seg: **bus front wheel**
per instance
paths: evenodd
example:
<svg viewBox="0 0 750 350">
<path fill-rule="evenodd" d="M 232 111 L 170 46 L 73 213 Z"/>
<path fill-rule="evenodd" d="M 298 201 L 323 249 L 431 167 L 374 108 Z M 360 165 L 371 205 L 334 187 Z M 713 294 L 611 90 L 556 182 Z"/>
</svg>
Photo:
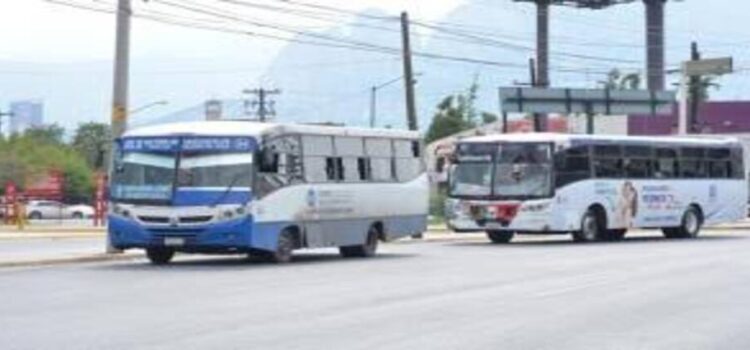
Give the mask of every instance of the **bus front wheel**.
<svg viewBox="0 0 750 350">
<path fill-rule="evenodd" d="M 515 233 L 512 231 L 487 231 L 487 236 L 493 244 L 506 244 L 511 242 L 514 237 Z"/>
<path fill-rule="evenodd" d="M 573 232 L 573 237 L 576 242 L 594 242 L 605 236 L 604 234 L 605 230 L 602 219 L 596 210 L 589 209 L 584 215 L 581 221 L 581 229 L 577 231 Z"/>
<path fill-rule="evenodd" d="M 157 265 L 164 265 L 169 263 L 172 259 L 175 253 L 176 252 L 172 249 L 161 247 L 152 247 L 146 249 L 146 253 L 147 257 L 152 264 Z"/>
<path fill-rule="evenodd" d="M 282 264 L 291 262 L 294 250 L 296 246 L 295 236 L 290 229 L 286 229 L 281 232 L 279 236 L 276 250 L 270 254 L 270 258 L 272 262 Z"/>
<path fill-rule="evenodd" d="M 351 246 L 347 246 L 339 247 L 340 254 L 344 257 L 348 258 L 355 257 L 371 257 L 375 255 L 377 250 L 379 235 L 378 229 L 373 225 L 369 230 L 366 239 L 365 243 L 361 245 Z"/>
</svg>

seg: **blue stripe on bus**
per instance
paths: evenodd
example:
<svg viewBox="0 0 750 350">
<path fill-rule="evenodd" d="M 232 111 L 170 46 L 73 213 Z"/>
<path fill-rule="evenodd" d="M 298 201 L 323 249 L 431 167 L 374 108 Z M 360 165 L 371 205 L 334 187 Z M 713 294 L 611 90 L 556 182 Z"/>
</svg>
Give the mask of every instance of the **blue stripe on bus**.
<svg viewBox="0 0 750 350">
<path fill-rule="evenodd" d="M 217 204 L 245 204 L 252 200 L 252 193 L 248 190 L 239 190 L 235 189 L 228 192 L 225 190 L 202 190 L 178 189 L 175 193 L 173 203 L 176 206 L 201 206 Z"/>
</svg>

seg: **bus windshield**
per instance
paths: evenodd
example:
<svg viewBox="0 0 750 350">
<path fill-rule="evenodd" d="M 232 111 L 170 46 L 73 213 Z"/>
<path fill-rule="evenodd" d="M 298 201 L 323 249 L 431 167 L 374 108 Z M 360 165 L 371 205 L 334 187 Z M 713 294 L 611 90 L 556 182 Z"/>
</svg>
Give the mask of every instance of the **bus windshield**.
<svg viewBox="0 0 750 350">
<path fill-rule="evenodd" d="M 504 144 L 459 146 L 457 159 L 458 163 L 452 172 L 450 187 L 451 194 L 456 196 L 514 198 L 544 197 L 550 195 L 552 190 L 552 172 L 551 149 L 549 144 L 515 143 Z"/>
<path fill-rule="evenodd" d="M 221 201 L 239 201 L 228 192 L 235 188 L 249 194 L 253 177 L 254 139 L 243 137 L 196 137 L 170 137 L 126 138 L 117 144 L 111 186 L 111 196 L 114 201 L 141 203 L 165 204 L 189 201 L 195 205 L 211 204 Z M 205 195 L 186 195 L 183 190 L 214 191 Z"/>
<path fill-rule="evenodd" d="M 179 165 L 178 187 L 183 188 L 187 187 L 198 188 L 214 188 L 225 189 L 230 187 L 235 188 L 249 188 L 252 184 L 252 175 L 253 153 L 211 154 L 193 153 L 191 154 L 183 154 Z"/>
<path fill-rule="evenodd" d="M 172 185 L 174 178 L 174 170 L 177 158 L 172 154 L 158 154 L 138 152 L 132 152 L 121 155 L 116 161 L 115 168 L 113 172 L 111 193 L 112 199 L 127 201 L 152 201 L 161 202 L 170 200 L 172 191 Z"/>
<path fill-rule="evenodd" d="M 551 192 L 552 180 L 552 170 L 550 146 L 546 144 L 505 144 L 500 146 L 496 162 L 494 181 L 494 195 L 502 197 L 539 197 L 548 196 Z"/>
</svg>

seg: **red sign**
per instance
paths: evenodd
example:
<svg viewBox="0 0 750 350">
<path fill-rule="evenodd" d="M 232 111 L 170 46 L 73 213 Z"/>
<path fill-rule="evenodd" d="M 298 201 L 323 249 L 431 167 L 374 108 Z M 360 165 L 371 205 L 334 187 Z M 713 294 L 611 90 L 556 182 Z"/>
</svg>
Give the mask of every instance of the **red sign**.
<svg viewBox="0 0 750 350">
<path fill-rule="evenodd" d="M 63 194 L 63 189 L 64 177 L 62 171 L 53 170 L 49 170 L 46 175 L 32 181 L 27 181 L 27 184 L 25 192 L 26 197 L 31 198 L 51 199 L 62 200 Z"/>
<path fill-rule="evenodd" d="M 12 223 L 15 218 L 15 206 L 18 198 L 17 187 L 14 182 L 10 181 L 5 185 L 5 196 L 2 205 L 1 209 L 3 213 L 3 219 L 4 223 L 8 224 Z"/>
<path fill-rule="evenodd" d="M 107 175 L 103 173 L 96 174 L 95 194 L 94 203 L 95 208 L 94 219 L 94 226 L 104 225 L 107 211 L 107 200 L 106 196 L 107 180 Z"/>
</svg>

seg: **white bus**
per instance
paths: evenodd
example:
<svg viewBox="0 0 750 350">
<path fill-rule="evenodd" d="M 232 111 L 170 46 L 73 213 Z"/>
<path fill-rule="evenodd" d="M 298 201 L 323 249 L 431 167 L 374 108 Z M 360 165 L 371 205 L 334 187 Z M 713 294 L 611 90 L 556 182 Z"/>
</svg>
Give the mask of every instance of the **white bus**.
<svg viewBox="0 0 750 350">
<path fill-rule="evenodd" d="M 169 263 L 175 252 L 200 253 L 244 253 L 278 262 L 288 262 L 297 248 L 338 247 L 344 257 L 366 257 L 374 255 L 379 240 L 391 240 L 406 236 L 420 234 L 426 230 L 429 189 L 421 155 L 423 147 L 418 132 L 305 125 L 287 125 L 241 121 L 213 121 L 167 124 L 130 131 L 117 141 L 110 187 L 109 240 L 118 249 L 144 248 L 150 261 L 157 264 Z"/>
<path fill-rule="evenodd" d="M 702 226 L 739 220 L 745 217 L 748 190 L 743 163 L 743 147 L 734 139 L 720 139 L 571 135 L 539 133 L 482 136 L 463 139 L 457 145 L 449 182 L 449 198 L 445 206 L 449 227 L 458 232 L 485 232 L 493 243 L 509 243 L 516 233 L 571 233 L 576 241 L 621 240 L 630 228 L 660 228 L 667 238 L 692 238 L 697 236 Z"/>
</svg>

